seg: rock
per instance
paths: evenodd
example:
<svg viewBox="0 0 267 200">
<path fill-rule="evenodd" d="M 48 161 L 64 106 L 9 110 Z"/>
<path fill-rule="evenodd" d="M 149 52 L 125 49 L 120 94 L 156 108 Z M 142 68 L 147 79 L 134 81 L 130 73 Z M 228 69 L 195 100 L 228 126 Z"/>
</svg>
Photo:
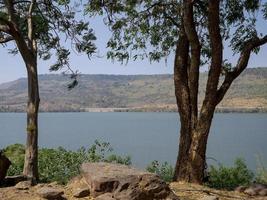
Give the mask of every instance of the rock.
<svg viewBox="0 0 267 200">
<path fill-rule="evenodd" d="M 3 181 L 6 176 L 8 169 L 11 164 L 10 160 L 1 152 L 3 151 L 0 151 L 0 184 Z"/>
<path fill-rule="evenodd" d="M 74 197 L 79 198 L 85 197 L 90 195 L 90 191 L 88 186 L 86 182 L 83 177 L 79 176 L 73 178 L 68 182 L 67 187 L 67 188 L 71 190 Z"/>
<path fill-rule="evenodd" d="M 94 197 L 97 197 L 105 193 L 111 193 L 115 200 L 149 200 L 166 199 L 168 198 L 173 200 L 178 199 L 173 193 L 170 189 L 169 186 L 156 175 L 151 173 L 142 171 L 128 166 L 117 164 L 107 163 L 98 163 L 86 163 L 82 164 L 81 169 L 82 174 L 89 187 L 91 195 Z"/>
<path fill-rule="evenodd" d="M 257 195 L 257 192 L 255 191 L 253 187 L 251 187 L 247 188 L 245 191 L 244 189 L 244 193 L 249 195 L 253 196 Z"/>
<path fill-rule="evenodd" d="M 114 199 L 112 193 L 106 193 L 104 194 L 103 194 L 95 198 L 95 200 L 117 200 L 115 199 Z"/>
<path fill-rule="evenodd" d="M 17 183 L 15 186 L 16 189 L 21 190 L 28 190 L 31 186 L 31 181 L 24 181 Z"/>
<path fill-rule="evenodd" d="M 263 196 L 267 196 L 267 188 L 265 189 L 264 189 L 260 191 L 259 191 L 258 195 Z"/>
<path fill-rule="evenodd" d="M 248 187 L 244 186 L 238 186 L 235 190 L 236 192 L 240 192 L 241 193 L 245 191 Z"/>
<path fill-rule="evenodd" d="M 73 196 L 77 198 L 81 198 L 86 197 L 90 195 L 90 191 L 88 187 L 83 187 L 85 188 L 76 188 L 73 193 Z"/>
<path fill-rule="evenodd" d="M 199 200 L 218 200 L 220 199 L 216 196 L 208 195 L 203 197 Z"/>
<path fill-rule="evenodd" d="M 63 190 L 57 189 L 50 187 L 44 187 L 40 188 L 38 191 L 37 189 L 37 193 L 40 197 L 51 200 L 56 199 L 62 199 L 62 195 L 64 194 Z"/>
</svg>

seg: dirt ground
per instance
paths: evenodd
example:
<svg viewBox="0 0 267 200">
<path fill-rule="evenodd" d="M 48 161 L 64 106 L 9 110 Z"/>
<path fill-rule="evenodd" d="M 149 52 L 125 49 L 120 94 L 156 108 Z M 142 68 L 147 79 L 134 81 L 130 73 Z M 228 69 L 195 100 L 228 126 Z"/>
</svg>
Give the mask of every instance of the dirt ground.
<svg viewBox="0 0 267 200">
<path fill-rule="evenodd" d="M 233 199 L 242 200 L 267 200 L 267 197 L 252 197 L 239 192 L 231 191 L 218 190 L 212 189 L 207 187 L 194 184 L 187 184 L 175 182 L 170 184 L 170 187 L 181 200 L 198 200 L 204 197 L 209 195 L 216 196 L 221 200 L 235 200 Z"/>
<path fill-rule="evenodd" d="M 208 195 L 212 195 L 216 196 L 221 200 L 235 200 L 233 199 L 242 200 L 267 200 L 267 197 L 252 197 L 247 195 L 232 191 L 228 191 L 216 190 L 203 186 L 193 184 L 189 184 L 177 183 L 175 182 L 170 184 L 171 189 L 177 194 L 181 200 L 198 200 Z M 0 188 L 0 200 L 44 200 L 38 196 L 35 192 L 41 187 L 46 186 L 50 186 L 55 188 L 59 188 L 64 190 L 64 195 L 65 199 L 70 200 L 79 200 L 76 198 L 72 197 L 72 191 L 67 187 L 62 186 L 55 183 L 49 184 L 39 184 L 36 186 L 32 187 L 27 190 L 19 190 L 14 187 L 10 187 Z M 81 200 L 94 200 L 91 198 L 87 197 L 85 198 L 78 198 Z"/>
</svg>

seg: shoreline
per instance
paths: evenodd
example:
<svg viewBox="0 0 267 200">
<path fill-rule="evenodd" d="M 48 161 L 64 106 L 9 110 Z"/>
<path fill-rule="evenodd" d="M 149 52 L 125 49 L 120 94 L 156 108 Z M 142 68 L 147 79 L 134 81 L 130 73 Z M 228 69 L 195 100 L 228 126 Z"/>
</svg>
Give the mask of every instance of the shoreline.
<svg viewBox="0 0 267 200">
<path fill-rule="evenodd" d="M 130 108 L 82 108 L 78 110 L 77 109 L 55 110 L 49 110 L 45 111 L 40 109 L 39 113 L 74 113 L 78 112 L 87 113 L 99 113 L 104 112 L 102 113 L 117 112 L 142 112 L 146 113 L 151 112 L 160 113 L 158 112 L 167 113 L 173 113 L 177 112 L 178 114 L 178 110 L 173 108 L 163 107 L 165 108 L 151 107 L 134 107 Z M 222 107 L 218 107 L 220 108 L 216 108 L 215 113 L 267 113 L 267 108 L 261 108 L 257 107 L 249 108 L 240 108 Z M 0 111 L 0 113 L 26 113 L 26 111 L 22 110 L 3 110 L 5 111 Z"/>
</svg>

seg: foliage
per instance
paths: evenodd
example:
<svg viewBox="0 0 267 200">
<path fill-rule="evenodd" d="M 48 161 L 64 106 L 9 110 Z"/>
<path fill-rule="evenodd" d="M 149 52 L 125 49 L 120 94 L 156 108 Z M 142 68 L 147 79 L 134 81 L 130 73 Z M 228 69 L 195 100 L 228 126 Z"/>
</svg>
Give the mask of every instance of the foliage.
<svg viewBox="0 0 267 200">
<path fill-rule="evenodd" d="M 94 42 L 96 38 L 87 21 L 79 19 L 78 14 L 82 7 L 82 3 L 58 0 L 54 1 L 50 0 L 22 1 L 21 0 L 15 1 L 6 1 L 0 0 L 0 45 L 4 43 L 3 47 L 8 47 L 10 46 L 4 45 L 11 41 L 15 40 L 17 42 L 14 49 L 8 51 L 13 54 L 22 53 L 22 48 L 16 45 L 20 44 L 16 35 L 12 30 L 11 26 L 12 24 L 19 33 L 20 41 L 24 40 L 28 50 L 32 51 L 34 50 L 33 54 L 44 60 L 50 59 L 52 55 L 56 55 L 56 62 L 49 67 L 52 72 L 64 68 L 64 73 L 70 72 L 73 80 L 67 87 L 71 88 L 78 84 L 76 80 L 77 73 L 70 68 L 69 58 L 70 52 L 69 47 L 66 47 L 67 41 L 75 51 L 79 53 L 84 53 L 90 57 L 95 52 L 96 48 Z M 31 47 L 32 42 L 36 44 L 37 49 Z M 32 26 L 29 25 L 29 18 L 32 22 Z"/>
<path fill-rule="evenodd" d="M 166 162 L 162 163 L 156 160 L 154 160 L 147 166 L 146 170 L 149 172 L 154 173 L 161 177 L 164 181 L 169 182 L 171 182 L 173 178 L 174 172 L 174 170 L 172 166 Z"/>
<path fill-rule="evenodd" d="M 266 166 L 260 157 L 258 157 L 258 165 L 256 173 L 255 181 L 258 183 L 265 184 L 267 184 L 267 170 Z"/>
<path fill-rule="evenodd" d="M 253 173 L 247 167 L 243 159 L 237 158 L 239 159 L 236 159 L 233 167 L 228 167 L 221 165 L 219 167 L 211 166 L 208 172 L 208 180 L 207 184 L 209 187 L 221 189 L 225 189 L 230 190 L 236 188 L 237 186 L 244 185 L 249 185 L 252 181 L 253 177 Z"/>
<path fill-rule="evenodd" d="M 24 145 L 20 144 L 13 144 L 8 146 L 3 150 L 4 154 L 8 157 L 12 164 L 11 165 L 8 171 L 8 175 L 14 175 L 21 174 L 23 169 L 24 161 L 25 148 Z"/>
<path fill-rule="evenodd" d="M 109 26 L 112 32 L 112 36 L 107 44 L 109 51 L 106 56 L 111 59 L 116 59 L 122 62 L 124 61 L 148 58 L 152 61 L 158 61 L 169 56 L 175 50 L 182 24 L 182 1 L 165 0 L 165 1 L 152 0 L 134 1 L 122 0 L 124 1 L 111 1 L 106 0 L 100 1 L 96 0 L 92 0 L 87 3 L 86 11 L 89 16 L 99 15 L 104 16 L 104 23 Z M 232 49 L 234 53 L 239 53 L 249 41 L 258 37 L 262 34 L 256 28 L 256 19 L 259 18 L 258 12 L 263 15 L 263 19 L 267 19 L 267 4 L 258 0 L 250 1 L 252 0 L 223 0 L 220 4 L 220 26 L 222 39 L 226 41 Z M 202 57 L 202 64 L 208 63 L 211 55 L 210 48 L 210 37 L 208 33 L 207 21 L 208 11 L 208 1 L 197 1 L 194 5 L 194 13 L 195 27 L 198 32 L 198 36 L 202 47 L 201 51 Z"/>
<path fill-rule="evenodd" d="M 65 184 L 67 183 L 69 179 L 79 174 L 80 165 L 84 162 L 111 162 L 129 165 L 131 164 L 131 160 L 129 156 L 123 157 L 113 154 L 113 149 L 111 148 L 109 143 L 104 142 L 100 142 L 96 140 L 94 144 L 90 148 L 86 149 L 84 146 L 76 151 L 67 150 L 61 147 L 54 149 L 43 148 L 39 150 L 39 158 L 38 163 L 40 180 L 44 182 L 50 182 L 57 181 L 58 183 Z M 24 155 L 24 146 L 19 144 L 11 145 L 4 149 L 4 151 L 8 158 L 12 161 L 12 165 L 8 172 L 8 175 L 14 175 L 21 174 L 23 169 Z"/>
</svg>

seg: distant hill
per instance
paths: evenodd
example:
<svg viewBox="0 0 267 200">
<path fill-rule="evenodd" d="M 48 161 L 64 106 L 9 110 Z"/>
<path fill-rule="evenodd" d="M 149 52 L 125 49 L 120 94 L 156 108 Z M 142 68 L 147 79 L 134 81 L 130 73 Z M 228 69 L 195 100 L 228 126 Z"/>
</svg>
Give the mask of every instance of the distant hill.
<svg viewBox="0 0 267 200">
<path fill-rule="evenodd" d="M 61 75 L 39 75 L 40 89 L 40 94 L 41 100 L 40 111 L 62 112 L 63 111 L 176 111 L 173 81 L 172 75 L 80 75 L 78 87 L 70 91 L 67 88 L 68 78 Z M 223 101 L 219 106 L 219 111 L 245 111 L 254 112 L 267 110 L 267 68 L 250 68 L 245 71 L 234 83 Z M 22 78 L 11 82 L 0 84 L 0 111 L 5 112 L 21 112 L 25 110 L 27 99 L 27 80 Z M 205 83 L 207 76 L 205 72 L 200 75 L 200 102 L 203 98 Z"/>
</svg>

